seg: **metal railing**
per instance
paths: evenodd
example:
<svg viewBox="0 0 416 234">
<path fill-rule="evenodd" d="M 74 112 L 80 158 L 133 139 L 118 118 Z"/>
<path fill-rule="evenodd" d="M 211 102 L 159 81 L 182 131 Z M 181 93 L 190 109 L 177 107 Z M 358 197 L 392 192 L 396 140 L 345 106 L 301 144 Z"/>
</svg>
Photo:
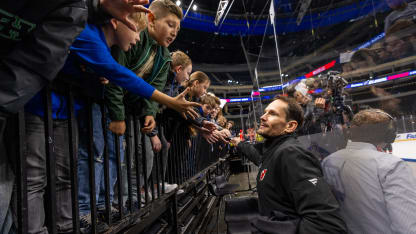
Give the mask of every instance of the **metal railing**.
<svg viewBox="0 0 416 234">
<path fill-rule="evenodd" d="M 89 183 L 89 190 L 91 221 L 91 233 L 98 233 L 97 220 L 101 220 L 109 226 L 105 233 L 117 233 L 122 231 L 128 233 L 139 233 L 144 231 L 161 218 L 165 219 L 166 233 L 178 233 L 195 229 L 201 230 L 201 226 L 205 221 L 209 212 L 208 206 L 213 197 L 209 196 L 206 186 L 212 179 L 212 174 L 217 175 L 227 173 L 227 163 L 219 160 L 219 156 L 225 156 L 227 152 L 226 148 L 220 149 L 220 144 L 214 145 L 209 144 L 200 136 L 191 137 L 191 148 L 183 137 L 188 128 L 181 128 L 174 134 L 169 151 L 167 165 L 164 165 L 161 153 L 155 153 L 153 169 L 148 173 L 146 157 L 145 137 L 139 138 L 139 133 L 140 118 L 136 115 L 128 115 L 126 121 L 126 133 L 123 141 L 117 136 L 113 136 L 116 153 L 116 163 L 117 183 L 114 189 L 117 194 L 114 198 L 117 204 L 118 217 L 115 221 L 110 198 L 110 161 L 109 154 L 108 123 L 106 114 L 102 114 L 101 119 L 103 135 L 105 144 L 103 154 L 105 210 L 99 214 L 97 210 L 96 188 L 95 184 L 99 177 L 95 173 L 96 162 L 94 145 L 93 104 L 98 104 L 102 113 L 106 112 L 106 108 L 102 100 L 98 100 L 77 92 L 75 86 L 65 84 L 64 89 L 59 90 L 59 94 L 66 98 L 68 119 L 63 122 L 67 125 L 68 142 L 64 142 L 69 149 L 69 168 L 72 222 L 72 233 L 80 233 L 80 221 L 78 201 L 78 149 L 79 143 L 77 117 L 75 109 L 75 100 L 82 99 L 86 111 L 87 135 L 86 149 L 88 154 L 88 180 L 79 183 Z M 27 164 L 28 150 L 27 145 L 31 143 L 26 141 L 25 112 L 21 111 L 17 114 L 8 118 L 8 123 L 3 135 L 8 149 L 7 155 L 16 177 L 15 182 L 14 198 L 17 204 L 15 225 L 19 234 L 28 233 L 28 202 Z M 44 196 L 45 206 L 45 225 L 49 233 L 58 233 L 57 227 L 58 211 L 56 184 L 57 177 L 56 172 L 57 164 L 54 154 L 54 119 L 52 118 L 51 85 L 43 90 L 43 99 L 46 104 L 44 108 L 44 129 L 46 172 L 46 187 Z M 179 184 L 179 188 L 167 194 L 165 190 L 165 182 Z M 198 207 L 204 210 L 198 217 L 190 214 Z M 179 207 L 177 202 L 190 197 L 193 202 L 183 204 Z M 127 176 L 123 179 L 122 167 L 124 161 Z M 127 191 L 123 191 L 123 180 L 127 180 Z M 183 194 L 177 195 L 178 189 L 184 190 Z M 144 192 L 144 203 L 140 201 Z M 192 216 L 193 223 L 186 218 Z M 123 201 L 126 193 L 127 192 L 127 201 Z M 166 176 L 163 168 L 167 167 Z M 119 149 L 125 147 L 124 153 Z M 141 151 L 137 146 L 142 144 Z M 123 162 L 122 152 L 125 156 Z"/>
</svg>

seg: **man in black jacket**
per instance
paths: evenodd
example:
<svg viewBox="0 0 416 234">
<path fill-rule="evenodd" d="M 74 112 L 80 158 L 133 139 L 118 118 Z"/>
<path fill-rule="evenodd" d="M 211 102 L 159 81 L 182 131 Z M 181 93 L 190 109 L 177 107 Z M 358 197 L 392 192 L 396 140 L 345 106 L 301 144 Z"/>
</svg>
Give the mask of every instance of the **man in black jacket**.
<svg viewBox="0 0 416 234">
<path fill-rule="evenodd" d="M 259 166 L 259 172 L 257 178 L 260 218 L 252 224 L 260 231 L 268 233 L 303 233 L 307 234 L 322 233 L 346 233 L 346 226 L 338 212 L 339 206 L 329 187 L 324 180 L 319 161 L 313 154 L 301 147 L 299 142 L 294 135 L 297 128 L 303 124 L 303 111 L 293 98 L 278 97 L 265 109 L 265 113 L 261 118 L 261 123 L 258 133 L 265 138 L 265 142 L 253 145 L 245 142 L 240 143 L 238 138 L 233 138 L 232 142 L 237 145 L 238 153 L 245 156 Z"/>
</svg>

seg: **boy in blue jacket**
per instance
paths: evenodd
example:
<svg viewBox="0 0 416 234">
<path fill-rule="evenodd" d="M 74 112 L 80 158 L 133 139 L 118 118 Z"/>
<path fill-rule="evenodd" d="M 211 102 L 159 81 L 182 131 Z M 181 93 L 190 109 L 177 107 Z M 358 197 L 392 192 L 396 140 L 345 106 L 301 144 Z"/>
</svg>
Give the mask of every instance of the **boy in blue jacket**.
<svg viewBox="0 0 416 234">
<path fill-rule="evenodd" d="M 70 49 L 68 58 L 59 76 L 77 79 L 85 76 L 86 67 L 92 79 L 100 77 L 106 77 L 109 81 L 122 87 L 133 93 L 169 106 L 178 111 L 185 114 L 195 115 L 192 108 L 196 103 L 187 102 L 184 98 L 185 92 L 174 99 L 156 90 L 128 69 L 118 64 L 111 56 L 110 49 L 114 44 L 126 51 L 138 41 L 138 34 L 119 21 L 112 18 L 107 24 L 100 26 L 89 24 L 85 29 L 76 39 Z M 29 233 L 46 233 L 47 231 L 44 225 L 45 217 L 43 196 L 46 185 L 46 165 L 43 112 L 44 103 L 40 92 L 25 107 L 26 119 L 27 166 L 28 214 L 29 223 L 28 227 Z M 69 153 L 67 127 L 67 101 L 65 97 L 56 93 L 52 93 L 53 136 L 52 141 L 54 151 L 52 156 L 56 161 L 56 165 L 57 217 L 57 227 L 59 232 L 66 232 L 72 230 L 71 195 L 69 160 Z M 132 18 L 136 17 L 133 13 Z"/>
</svg>

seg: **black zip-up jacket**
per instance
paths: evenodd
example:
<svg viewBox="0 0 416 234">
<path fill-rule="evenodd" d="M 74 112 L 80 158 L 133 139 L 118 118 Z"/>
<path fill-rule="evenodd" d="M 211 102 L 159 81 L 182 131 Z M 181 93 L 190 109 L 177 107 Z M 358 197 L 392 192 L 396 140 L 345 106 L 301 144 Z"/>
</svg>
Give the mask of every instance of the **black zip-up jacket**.
<svg viewBox="0 0 416 234">
<path fill-rule="evenodd" d="M 339 206 L 329 187 L 323 179 L 323 174 L 318 159 L 311 153 L 300 146 L 300 142 L 292 135 L 284 135 L 272 139 L 268 139 L 263 143 L 253 145 L 248 143 L 240 143 L 237 148 L 240 154 L 245 156 L 259 166 L 259 172 L 257 178 L 257 185 L 259 200 L 259 210 L 261 216 L 265 216 L 272 222 L 265 226 L 273 225 L 277 233 L 293 233 L 310 234 L 333 233 L 346 233 L 346 226 L 338 212 Z M 283 232 L 290 226 L 292 226 L 294 232 Z M 263 227 L 256 227 L 260 229 Z"/>
<path fill-rule="evenodd" d="M 70 46 L 74 40 L 84 28 L 87 21 L 88 15 L 91 21 L 100 22 L 107 17 L 100 13 L 98 5 L 99 0 L 56 0 L 52 1 L 48 0 L 0 0 L 0 7 L 0 111 L 2 111 L 14 113 L 22 109 L 26 102 L 30 100 L 42 87 L 55 78 L 66 60 Z"/>
</svg>

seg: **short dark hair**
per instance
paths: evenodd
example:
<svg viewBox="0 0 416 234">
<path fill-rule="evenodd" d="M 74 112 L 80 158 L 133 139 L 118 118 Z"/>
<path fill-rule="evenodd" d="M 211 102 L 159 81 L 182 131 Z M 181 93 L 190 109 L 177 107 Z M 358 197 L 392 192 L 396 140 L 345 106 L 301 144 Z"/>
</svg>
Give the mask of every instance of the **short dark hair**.
<svg viewBox="0 0 416 234">
<path fill-rule="evenodd" d="M 384 111 L 380 109 L 373 109 L 372 108 L 368 109 L 362 110 L 355 114 L 351 123 L 351 127 L 349 130 L 349 136 L 352 141 L 359 142 L 365 142 L 374 144 L 383 143 L 387 143 L 394 140 L 396 136 L 396 129 L 393 117 Z"/>
<path fill-rule="evenodd" d="M 284 96 L 280 95 L 276 95 L 274 100 L 278 100 L 282 101 L 288 105 L 286 109 L 285 108 L 286 118 L 287 121 L 291 120 L 295 120 L 298 124 L 298 130 L 301 126 L 302 127 L 304 119 L 304 113 L 302 107 L 298 104 L 294 98 Z"/>
<path fill-rule="evenodd" d="M 173 14 L 174 15 L 180 20 L 182 20 L 183 16 L 183 14 L 182 9 L 173 2 L 174 1 L 168 0 L 155 0 L 150 4 L 149 8 L 152 12 L 157 18 L 161 18 L 165 17 L 169 14 Z"/>
</svg>

